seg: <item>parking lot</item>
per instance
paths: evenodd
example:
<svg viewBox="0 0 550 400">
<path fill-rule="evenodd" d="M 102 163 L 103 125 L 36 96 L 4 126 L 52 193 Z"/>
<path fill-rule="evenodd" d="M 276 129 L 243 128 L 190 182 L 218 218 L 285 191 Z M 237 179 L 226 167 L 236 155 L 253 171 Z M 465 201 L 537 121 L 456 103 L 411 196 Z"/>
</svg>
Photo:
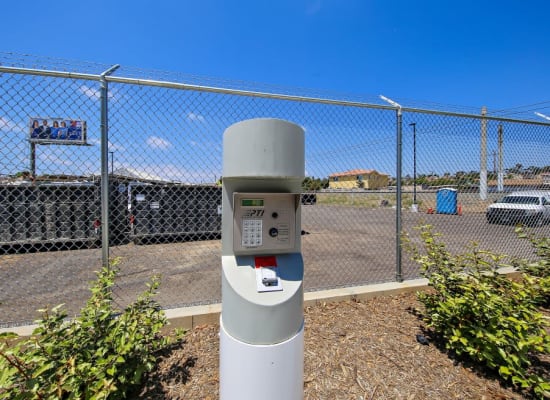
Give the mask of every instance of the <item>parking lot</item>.
<svg viewBox="0 0 550 400">
<path fill-rule="evenodd" d="M 396 223 L 395 210 L 390 207 L 364 208 L 350 206 L 317 204 L 302 207 L 302 250 L 305 267 L 304 287 L 306 291 L 390 281 L 396 278 Z M 145 289 L 145 283 L 154 274 L 162 274 L 162 283 L 158 299 L 163 307 L 169 308 L 190 305 L 220 302 L 220 240 L 201 241 L 142 245 L 128 244 L 110 248 L 110 256 L 120 258 L 120 272 L 115 289 L 115 300 L 120 307 L 135 299 L 137 294 Z M 6 327 L 30 322 L 37 319 L 37 309 L 64 303 L 70 315 L 76 314 L 89 296 L 88 288 L 101 264 L 101 249 L 86 249 L 22 254 L 0 255 L 0 280 L 2 286 L 0 294 L 0 326 Z M 434 226 L 434 232 L 440 233 L 449 250 L 456 253 L 465 252 L 470 243 L 477 242 L 480 248 L 517 257 L 533 257 L 533 252 L 528 242 L 517 238 L 512 225 L 487 224 L 484 212 L 466 212 L 462 215 L 415 213 L 405 210 L 402 214 L 402 228 L 412 236 L 413 242 L 420 243 L 415 226 L 426 223 Z M 402 252 L 402 272 L 404 280 L 418 277 L 418 267 L 410 261 L 407 254 Z M 537 234 L 549 236 L 550 225 L 532 228 Z"/>
</svg>

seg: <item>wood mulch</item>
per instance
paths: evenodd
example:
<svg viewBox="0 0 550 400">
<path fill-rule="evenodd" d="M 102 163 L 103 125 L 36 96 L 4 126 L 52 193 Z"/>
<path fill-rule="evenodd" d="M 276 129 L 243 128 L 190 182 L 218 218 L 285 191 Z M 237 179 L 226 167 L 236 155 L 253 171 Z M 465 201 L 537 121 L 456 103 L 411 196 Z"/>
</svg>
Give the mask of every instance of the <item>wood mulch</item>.
<svg viewBox="0 0 550 400">
<path fill-rule="evenodd" d="M 522 399 L 527 398 L 501 384 L 496 377 L 477 372 L 453 359 L 431 339 L 421 318 L 422 305 L 416 298 L 414 293 L 389 296 L 382 296 L 362 301 L 347 301 L 335 303 L 321 303 L 305 309 L 304 399 L 348 399 L 352 400 L 367 399 L 477 399 L 481 400 L 502 399 Z M 215 325 L 203 325 L 195 328 L 187 334 L 184 344 L 172 349 L 162 357 L 157 369 L 149 375 L 139 394 L 140 399 L 194 399 L 213 400 L 219 398 L 219 327 Z M 417 340 L 427 337 L 429 344 L 422 344 Z"/>
</svg>

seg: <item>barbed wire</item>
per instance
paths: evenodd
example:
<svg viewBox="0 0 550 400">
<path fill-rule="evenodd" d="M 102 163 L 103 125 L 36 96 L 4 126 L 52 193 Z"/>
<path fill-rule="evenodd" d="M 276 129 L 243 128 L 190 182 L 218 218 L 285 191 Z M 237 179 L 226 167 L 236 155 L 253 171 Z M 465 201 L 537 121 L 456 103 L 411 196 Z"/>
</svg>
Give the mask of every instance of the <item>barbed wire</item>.
<svg viewBox="0 0 550 400">
<path fill-rule="evenodd" d="M 354 93 L 303 87 L 295 87 L 250 81 L 246 81 L 216 77 L 211 77 L 180 72 L 149 69 L 131 66 L 121 65 L 112 75 L 134 78 L 163 81 L 193 85 L 278 94 L 364 103 L 378 105 L 388 105 L 381 99 L 379 94 Z M 64 72 L 78 72 L 98 75 L 112 67 L 116 63 L 110 64 L 78 60 L 9 52 L 0 52 L 0 65 L 12 67 L 49 70 Z M 445 103 L 394 96 L 390 93 L 384 93 L 404 107 L 427 109 L 437 111 L 446 111 L 476 115 L 481 113 L 481 107 Z M 532 112 L 535 111 L 550 108 L 550 100 L 537 103 L 492 111 L 488 109 L 488 116 L 506 116 L 515 115 L 527 120 L 539 120 Z"/>
</svg>

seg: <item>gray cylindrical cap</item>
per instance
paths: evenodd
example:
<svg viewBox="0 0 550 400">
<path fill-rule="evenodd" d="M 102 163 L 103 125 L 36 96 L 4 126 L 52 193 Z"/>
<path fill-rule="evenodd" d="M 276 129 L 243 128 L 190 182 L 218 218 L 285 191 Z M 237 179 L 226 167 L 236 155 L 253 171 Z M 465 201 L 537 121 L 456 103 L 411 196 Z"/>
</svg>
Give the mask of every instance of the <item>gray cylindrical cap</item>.
<svg viewBox="0 0 550 400">
<path fill-rule="evenodd" d="M 224 133 L 223 142 L 224 149 L 223 172 L 223 177 L 274 177 L 297 178 L 302 179 L 304 175 L 305 156 L 304 131 L 300 126 L 284 120 L 269 118 L 261 118 L 242 121 L 228 127 Z"/>
</svg>

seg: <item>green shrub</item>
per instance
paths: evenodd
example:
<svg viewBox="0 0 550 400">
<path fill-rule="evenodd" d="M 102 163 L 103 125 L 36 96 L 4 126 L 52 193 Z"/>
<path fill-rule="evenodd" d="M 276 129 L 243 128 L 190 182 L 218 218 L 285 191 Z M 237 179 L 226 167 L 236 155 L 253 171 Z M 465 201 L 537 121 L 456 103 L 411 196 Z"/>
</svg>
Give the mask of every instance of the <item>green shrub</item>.
<svg viewBox="0 0 550 400">
<path fill-rule="evenodd" d="M 419 227 L 423 244 L 422 252 L 405 237 L 404 244 L 414 260 L 420 264 L 422 275 L 427 278 L 434 291 L 418 293 L 418 298 L 425 306 L 427 323 L 443 340 L 447 349 L 459 356 L 465 357 L 498 373 L 503 379 L 524 390 L 531 389 L 535 396 L 550 396 L 550 383 L 531 369 L 533 357 L 550 352 L 550 337 L 545 330 L 549 324 L 537 307 L 536 299 L 539 295 L 539 288 L 530 275 L 525 275 L 521 281 L 514 281 L 498 273 L 498 268 L 504 265 L 504 256 L 481 250 L 474 244 L 467 255 L 451 255 L 432 231 L 431 225 Z"/>
<path fill-rule="evenodd" d="M 31 337 L 13 343 L 14 334 L 4 335 L 5 339 L 0 345 L 0 397 L 18 399 L 116 399 L 125 398 L 128 391 L 140 383 L 143 373 L 152 369 L 155 363 L 155 351 L 168 345 L 168 339 L 160 335 L 160 330 L 168 323 L 158 303 L 152 299 L 161 283 L 158 276 L 153 277 L 147 288 L 135 301 L 121 312 L 113 307 L 113 285 L 118 270 L 114 261 L 110 268 L 105 267 L 97 274 L 98 278 L 91 288 L 91 296 L 82 310 L 80 316 L 73 320 L 67 320 L 67 315 L 60 306 L 50 309 L 41 310 L 43 315 Z"/>
<path fill-rule="evenodd" d="M 546 237 L 537 237 L 534 233 L 526 231 L 521 227 L 517 227 L 516 232 L 520 238 L 526 239 L 530 241 L 533 247 L 535 253 L 538 257 L 537 261 L 517 260 L 515 263 L 518 270 L 523 272 L 531 277 L 533 284 L 537 287 L 539 296 L 535 300 L 537 304 L 547 308 L 550 306 L 550 239 Z"/>
</svg>

